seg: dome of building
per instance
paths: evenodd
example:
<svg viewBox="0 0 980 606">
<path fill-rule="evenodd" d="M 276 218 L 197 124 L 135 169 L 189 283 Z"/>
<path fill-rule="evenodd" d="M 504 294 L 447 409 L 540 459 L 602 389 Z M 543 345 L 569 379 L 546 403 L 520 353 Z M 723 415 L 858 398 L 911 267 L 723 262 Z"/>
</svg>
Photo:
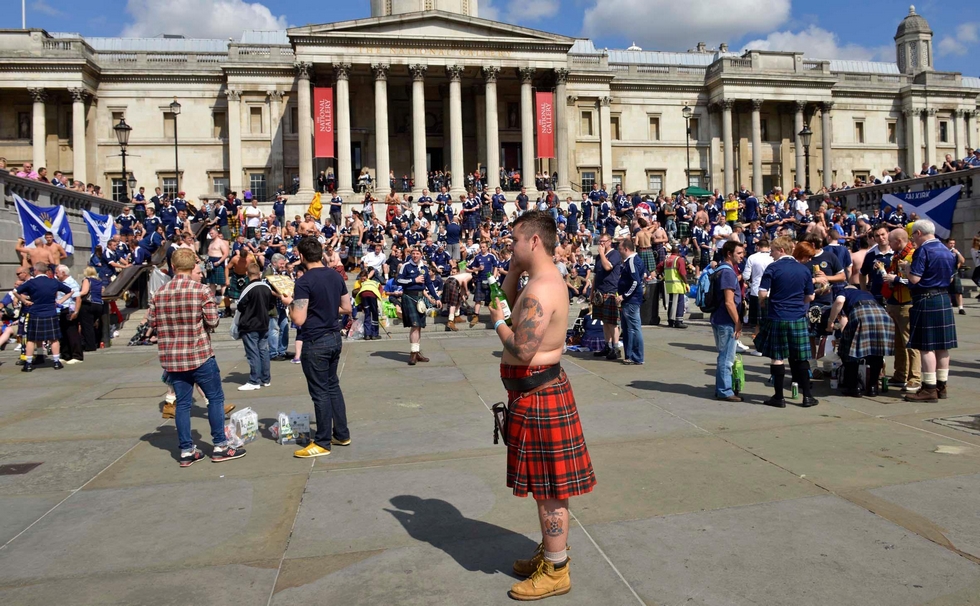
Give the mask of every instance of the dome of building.
<svg viewBox="0 0 980 606">
<path fill-rule="evenodd" d="M 637 46 L 635 42 L 633 42 L 633 43 L 630 47 L 625 50 L 630 51 L 634 51 L 638 52 L 643 51 L 641 47 Z"/>
<path fill-rule="evenodd" d="M 925 18 L 915 12 L 915 8 L 913 4 L 909 9 L 909 13 L 902 21 L 899 25 L 895 37 L 898 38 L 906 34 L 917 33 L 926 33 L 931 34 L 933 33 L 928 23 Z"/>
</svg>

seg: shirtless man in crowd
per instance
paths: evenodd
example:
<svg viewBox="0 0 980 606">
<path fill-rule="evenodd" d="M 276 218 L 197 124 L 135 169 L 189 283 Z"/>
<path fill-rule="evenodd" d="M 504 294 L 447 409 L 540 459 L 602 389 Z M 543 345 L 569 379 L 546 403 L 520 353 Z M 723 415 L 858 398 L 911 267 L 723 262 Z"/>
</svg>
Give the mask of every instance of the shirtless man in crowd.
<svg viewBox="0 0 980 606">
<path fill-rule="evenodd" d="M 304 215 L 304 219 L 300 224 L 298 229 L 300 236 L 311 236 L 315 237 L 319 235 L 316 225 L 311 214 L 307 213 Z"/>
<path fill-rule="evenodd" d="M 206 283 L 211 286 L 213 295 L 217 296 L 219 290 L 223 289 L 227 283 L 226 276 L 226 269 L 225 265 L 228 259 L 229 253 L 229 244 L 223 239 L 220 230 L 211 227 L 211 239 L 208 245 L 207 254 L 213 268 L 208 273 L 206 279 Z"/>
<path fill-rule="evenodd" d="M 38 263 L 43 263 L 53 268 L 60 264 L 62 260 L 68 256 L 63 247 L 55 241 L 52 233 L 48 232 L 43 238 L 38 238 L 34 243 L 34 247 L 27 247 L 24 239 L 20 238 L 15 249 L 21 256 L 21 265 L 28 268 L 33 266 Z"/>
</svg>

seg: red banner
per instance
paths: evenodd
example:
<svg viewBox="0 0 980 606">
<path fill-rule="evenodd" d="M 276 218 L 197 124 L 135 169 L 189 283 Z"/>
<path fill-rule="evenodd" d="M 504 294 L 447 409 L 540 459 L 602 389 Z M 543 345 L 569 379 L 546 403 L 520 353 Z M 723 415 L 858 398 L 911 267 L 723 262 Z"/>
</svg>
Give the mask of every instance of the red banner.
<svg viewBox="0 0 980 606">
<path fill-rule="evenodd" d="M 315 149 L 315 158 L 334 158 L 334 139 L 335 135 L 334 116 L 334 92 L 332 87 L 314 87 L 314 105 L 313 109 L 314 119 Z"/>
<path fill-rule="evenodd" d="M 536 92 L 536 96 L 537 154 L 536 158 L 555 158 L 554 130 L 554 106 L 553 102 L 554 96 L 552 92 Z"/>
</svg>

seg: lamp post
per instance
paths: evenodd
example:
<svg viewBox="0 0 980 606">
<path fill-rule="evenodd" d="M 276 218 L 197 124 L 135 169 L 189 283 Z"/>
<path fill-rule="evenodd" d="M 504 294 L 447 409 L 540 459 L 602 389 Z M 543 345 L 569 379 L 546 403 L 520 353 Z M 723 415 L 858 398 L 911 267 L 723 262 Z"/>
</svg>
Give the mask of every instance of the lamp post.
<svg viewBox="0 0 980 606">
<path fill-rule="evenodd" d="M 810 144 L 813 133 L 808 124 L 806 124 L 802 130 L 798 134 L 805 151 L 805 191 L 808 195 L 811 194 L 810 187 Z"/>
<path fill-rule="evenodd" d="M 173 101 L 170 105 L 170 111 L 174 117 L 174 142 L 175 164 L 175 180 L 176 184 L 175 193 L 180 191 L 180 180 L 178 158 L 178 138 L 177 117 L 180 113 L 181 106 L 175 96 Z"/>
<path fill-rule="evenodd" d="M 689 106 L 686 103 L 682 111 L 682 112 L 686 122 L 686 152 L 687 164 L 685 190 L 690 186 L 691 167 L 690 164 L 690 136 L 691 132 L 690 125 L 690 121 L 693 115 L 693 109 Z"/>
<path fill-rule="evenodd" d="M 117 137 L 117 140 L 121 148 L 122 166 L 123 194 L 123 200 L 128 199 L 127 184 L 126 156 L 127 154 L 126 147 L 128 144 L 132 127 L 125 123 L 125 119 L 121 118 L 119 122 L 113 129 Z"/>
</svg>

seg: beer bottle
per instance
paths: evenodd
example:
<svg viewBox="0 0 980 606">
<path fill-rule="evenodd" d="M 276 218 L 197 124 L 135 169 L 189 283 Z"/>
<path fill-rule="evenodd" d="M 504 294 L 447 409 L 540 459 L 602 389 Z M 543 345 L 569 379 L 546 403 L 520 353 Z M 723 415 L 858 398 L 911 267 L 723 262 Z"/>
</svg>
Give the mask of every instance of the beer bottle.
<svg viewBox="0 0 980 606">
<path fill-rule="evenodd" d="M 490 287 L 491 300 L 496 303 L 497 307 L 503 312 L 503 318 L 507 326 L 511 326 L 511 311 L 504 292 L 498 283 L 496 278 L 492 275 L 488 277 L 488 283 Z"/>
</svg>

